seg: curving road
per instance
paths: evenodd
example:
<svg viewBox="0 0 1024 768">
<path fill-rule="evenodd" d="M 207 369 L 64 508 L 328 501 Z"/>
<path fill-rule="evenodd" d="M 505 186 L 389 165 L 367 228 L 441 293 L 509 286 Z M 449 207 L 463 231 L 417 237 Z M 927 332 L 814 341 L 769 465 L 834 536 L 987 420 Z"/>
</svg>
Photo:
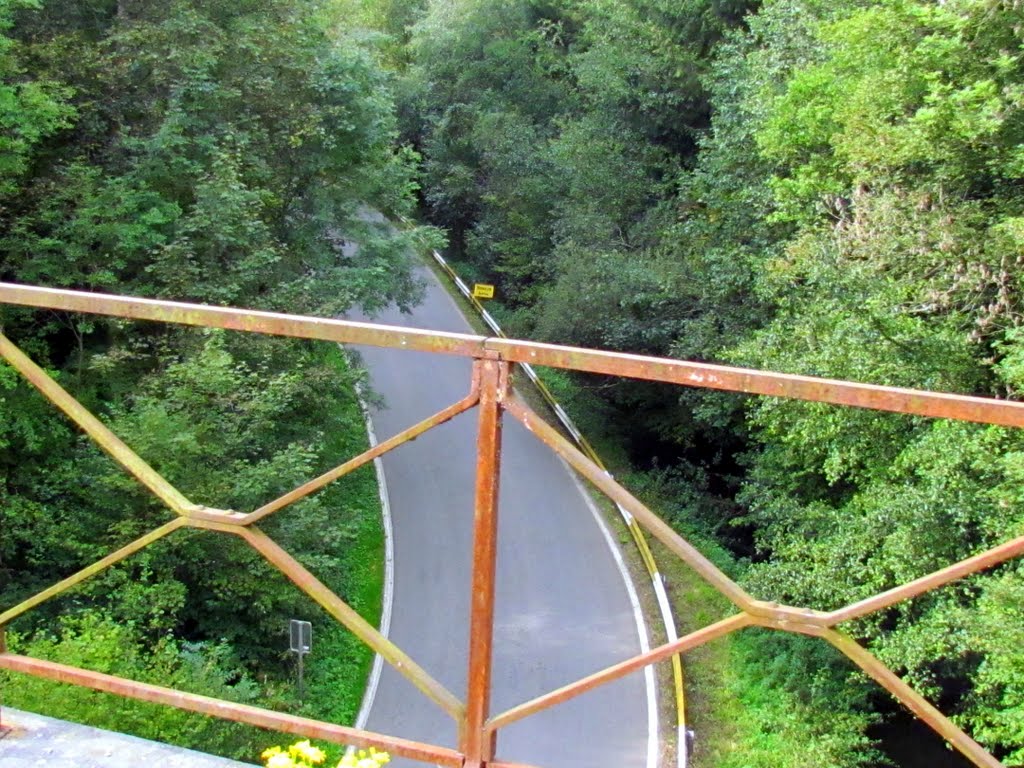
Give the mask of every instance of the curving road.
<svg viewBox="0 0 1024 768">
<path fill-rule="evenodd" d="M 514 421 L 506 417 L 501 470 L 492 714 L 639 652 L 645 640 L 633 592 L 612 539 L 567 466 Z M 473 410 L 384 456 L 383 464 L 392 515 L 394 556 L 394 599 L 389 636 L 459 698 L 465 697 L 477 412 Z M 654 768 L 657 749 L 652 686 L 644 673 L 636 673 L 517 723 L 499 733 L 497 756 L 548 768 Z M 372 390 L 384 400 L 371 414 L 376 435 L 384 439 L 464 397 L 469 387 L 471 361 L 446 356 L 357 346 L 370 375 Z M 385 663 L 374 697 L 363 705 L 369 712 L 364 728 L 455 747 L 455 723 Z M 390 308 L 368 321 L 446 331 L 473 332 L 451 298 L 425 267 L 420 274 L 427 283 L 426 300 L 409 316 Z M 397 759 L 391 765 L 404 768 L 423 764 Z"/>
</svg>

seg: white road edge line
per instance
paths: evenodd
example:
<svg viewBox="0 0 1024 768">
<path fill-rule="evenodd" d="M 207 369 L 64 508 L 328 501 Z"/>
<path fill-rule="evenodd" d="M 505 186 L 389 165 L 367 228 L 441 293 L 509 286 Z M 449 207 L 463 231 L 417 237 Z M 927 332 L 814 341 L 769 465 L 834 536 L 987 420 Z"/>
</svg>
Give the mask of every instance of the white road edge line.
<svg viewBox="0 0 1024 768">
<path fill-rule="evenodd" d="M 385 565 L 380 632 L 384 638 L 388 638 L 391 624 L 394 586 L 394 554 L 393 531 L 388 491 L 382 459 L 378 456 L 373 462 L 377 477 L 385 542 Z M 367 686 L 354 727 L 365 730 L 379 684 L 383 665 L 383 658 L 378 652 L 375 656 Z M 378 443 L 370 414 L 369 408 L 362 396 L 361 388 L 357 386 L 357 393 L 363 414 L 370 446 L 375 447 Z"/>
<path fill-rule="evenodd" d="M 620 550 L 604 518 L 587 489 L 578 476 L 559 455 L 559 460 L 583 497 L 605 539 L 615 561 L 626 588 L 632 606 L 642 654 L 651 650 L 644 616 L 636 590 Z M 659 731 L 656 686 L 653 665 L 647 665 L 644 669 L 648 710 L 648 735 L 647 768 L 657 768 L 659 748 Z"/>
</svg>

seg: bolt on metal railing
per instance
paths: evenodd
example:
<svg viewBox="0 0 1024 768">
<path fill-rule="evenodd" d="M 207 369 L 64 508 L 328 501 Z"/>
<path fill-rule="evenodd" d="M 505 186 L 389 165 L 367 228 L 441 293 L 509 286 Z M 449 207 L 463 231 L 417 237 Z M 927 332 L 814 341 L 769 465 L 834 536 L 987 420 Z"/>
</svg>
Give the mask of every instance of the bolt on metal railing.
<svg viewBox="0 0 1024 768">
<path fill-rule="evenodd" d="M 246 310 L 32 287 L 0 283 L 0 303 L 345 343 L 419 350 L 471 358 L 475 361 L 468 394 L 458 402 L 248 514 L 201 506 L 184 497 L 0 332 L 0 354 L 166 506 L 176 517 L 131 543 L 0 614 L 0 668 L 332 742 L 375 747 L 430 764 L 476 768 L 516 768 L 495 756 L 499 729 L 601 685 L 745 627 L 756 626 L 818 637 L 835 647 L 976 765 L 993 768 L 1002 764 L 851 637 L 834 627 L 1024 554 L 1024 535 L 901 586 L 830 612 L 756 600 L 526 405 L 511 388 L 513 364 L 524 363 L 723 390 L 793 398 L 902 413 L 1024 427 L 1024 403 L 889 387 L 569 347 Z M 151 685 L 7 652 L 3 645 L 3 628 L 14 618 L 186 526 L 238 536 L 401 673 L 459 725 L 459 749 L 309 719 Z M 490 714 L 494 592 L 502 416 L 514 418 L 604 494 L 629 512 L 641 525 L 737 608 L 732 616 L 494 715 Z M 254 524 L 406 442 L 474 407 L 479 408 L 468 683 L 465 702 L 449 691 L 361 617 Z"/>
</svg>

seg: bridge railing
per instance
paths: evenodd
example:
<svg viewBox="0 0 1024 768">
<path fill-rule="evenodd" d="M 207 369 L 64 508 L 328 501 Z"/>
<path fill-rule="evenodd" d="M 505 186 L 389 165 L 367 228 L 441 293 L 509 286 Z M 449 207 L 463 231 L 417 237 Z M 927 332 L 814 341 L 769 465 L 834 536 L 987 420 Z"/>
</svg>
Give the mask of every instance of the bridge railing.
<svg viewBox="0 0 1024 768">
<path fill-rule="evenodd" d="M 170 509 L 170 521 L 17 605 L 0 612 L 0 668 L 340 744 L 374 747 L 427 763 L 448 766 L 516 768 L 496 756 L 497 735 L 503 727 L 604 684 L 750 625 L 817 637 L 834 646 L 977 766 L 1001 766 L 1000 762 L 838 626 L 1024 554 L 1024 535 L 923 577 L 836 610 L 826 611 L 756 600 L 533 411 L 510 387 L 515 365 L 521 363 L 745 393 L 792 398 L 924 416 L 1024 427 L 1024 403 L 905 389 L 505 339 L 400 328 L 345 321 L 0 283 L 0 303 L 150 321 L 463 356 L 475 361 L 465 398 L 256 510 L 241 512 L 191 502 L 22 352 L 0 332 L 0 355 Z M 3 644 L 3 628 L 16 617 L 182 528 L 197 528 L 239 537 L 393 666 L 458 724 L 458 749 L 299 717 L 156 686 L 8 652 Z M 732 603 L 736 611 L 726 618 L 499 713 L 490 711 L 499 475 L 502 423 L 505 415 L 517 421 L 617 504 Z M 445 688 L 409 656 L 377 631 L 256 526 L 257 522 L 472 407 L 479 410 L 467 691 L 463 699 Z"/>
</svg>

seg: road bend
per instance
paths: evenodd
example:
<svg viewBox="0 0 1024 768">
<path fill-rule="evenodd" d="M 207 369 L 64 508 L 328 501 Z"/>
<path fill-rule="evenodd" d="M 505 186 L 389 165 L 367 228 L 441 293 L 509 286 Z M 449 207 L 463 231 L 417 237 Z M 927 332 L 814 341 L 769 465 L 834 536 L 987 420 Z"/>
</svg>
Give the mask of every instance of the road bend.
<svg viewBox="0 0 1024 768">
<path fill-rule="evenodd" d="M 615 543 L 569 469 L 516 422 L 505 417 L 501 466 L 492 715 L 642 651 L 642 621 Z M 394 585 L 390 638 L 461 699 L 466 691 L 477 411 L 472 410 L 385 455 L 383 462 L 393 527 Z M 648 678 L 640 671 L 516 723 L 498 733 L 497 757 L 549 768 L 653 768 L 657 748 Z M 377 437 L 383 440 L 464 397 L 470 388 L 470 360 L 410 351 L 357 347 L 380 402 L 370 410 Z M 454 747 L 457 734 L 452 720 L 388 665 L 384 664 L 364 728 Z M 392 308 L 365 320 L 442 331 L 473 332 L 432 272 L 422 267 L 420 274 L 427 284 L 425 301 L 409 316 Z M 404 768 L 422 764 L 396 759 L 391 765 Z"/>
</svg>

